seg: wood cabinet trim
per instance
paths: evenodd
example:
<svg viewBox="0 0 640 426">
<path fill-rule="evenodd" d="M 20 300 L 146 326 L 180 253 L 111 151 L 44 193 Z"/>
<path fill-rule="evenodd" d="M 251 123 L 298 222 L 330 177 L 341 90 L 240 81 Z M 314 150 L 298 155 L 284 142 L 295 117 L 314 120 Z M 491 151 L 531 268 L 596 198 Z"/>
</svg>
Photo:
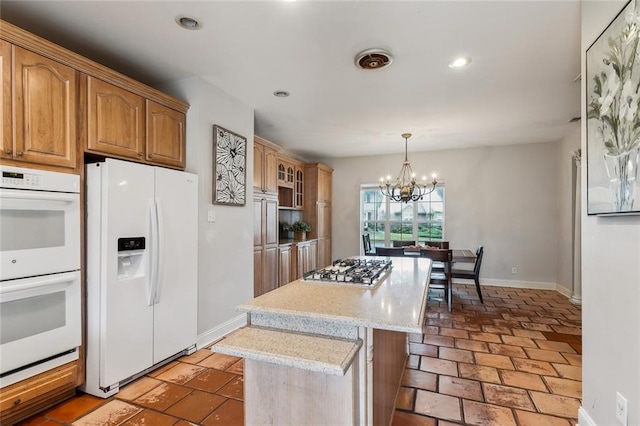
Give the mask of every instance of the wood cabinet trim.
<svg viewBox="0 0 640 426">
<path fill-rule="evenodd" d="M 72 388 L 76 386 L 77 376 L 77 360 L 66 364 L 4 388 L 0 394 L 0 409 L 3 417 L 12 413 L 12 412 L 21 410 L 25 407 L 32 401 L 50 392 L 66 388 Z"/>
<path fill-rule="evenodd" d="M 186 113 L 189 108 L 188 104 L 172 97 L 109 68 L 40 37 L 26 31 L 3 20 L 0 20 L 1 31 L 0 38 L 9 42 L 55 61 L 71 67 L 85 74 L 101 79 L 114 85 L 181 112 Z"/>
</svg>

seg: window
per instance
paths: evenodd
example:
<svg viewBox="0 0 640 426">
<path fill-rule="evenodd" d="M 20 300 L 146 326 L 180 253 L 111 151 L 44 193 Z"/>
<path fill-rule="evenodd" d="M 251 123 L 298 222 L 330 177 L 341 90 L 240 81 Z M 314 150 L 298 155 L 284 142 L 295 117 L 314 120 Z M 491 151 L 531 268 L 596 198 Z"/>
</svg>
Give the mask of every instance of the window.
<svg viewBox="0 0 640 426">
<path fill-rule="evenodd" d="M 422 242 L 428 240 L 444 240 L 444 226 L 445 190 L 444 183 L 440 181 L 434 191 L 424 196 L 422 200 L 406 203 L 392 201 L 387 197 L 383 196 L 378 187 L 373 185 L 363 185 L 361 189 L 361 234 L 368 233 L 370 236 L 372 247 L 383 246 L 391 246 L 393 240 L 415 241 Z"/>
</svg>

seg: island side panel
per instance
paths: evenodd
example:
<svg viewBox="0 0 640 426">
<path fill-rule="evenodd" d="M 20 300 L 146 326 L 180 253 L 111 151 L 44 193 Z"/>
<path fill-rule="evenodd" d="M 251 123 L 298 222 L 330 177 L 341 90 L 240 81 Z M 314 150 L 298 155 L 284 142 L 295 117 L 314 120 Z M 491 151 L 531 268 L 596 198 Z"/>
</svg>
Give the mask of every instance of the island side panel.
<svg viewBox="0 0 640 426">
<path fill-rule="evenodd" d="M 408 356 L 407 347 L 408 333 L 377 329 L 373 329 L 373 425 L 378 426 L 387 426 L 391 424 L 396 399 L 401 383 L 402 377 Z"/>
<path fill-rule="evenodd" d="M 360 425 L 360 420 L 357 393 L 358 385 L 357 372 L 358 356 L 343 377 L 330 375 L 247 359 L 245 359 L 244 372 L 245 424 L 249 426 L 258 425 L 306 425 L 315 424 L 338 425 Z"/>
</svg>

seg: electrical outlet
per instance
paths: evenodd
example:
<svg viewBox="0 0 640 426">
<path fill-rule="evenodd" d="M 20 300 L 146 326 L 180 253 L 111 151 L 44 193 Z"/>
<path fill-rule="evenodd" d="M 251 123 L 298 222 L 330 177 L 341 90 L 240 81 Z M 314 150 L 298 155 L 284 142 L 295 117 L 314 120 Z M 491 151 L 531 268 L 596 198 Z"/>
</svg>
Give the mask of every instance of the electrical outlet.
<svg viewBox="0 0 640 426">
<path fill-rule="evenodd" d="M 207 221 L 210 222 L 215 222 L 216 218 L 215 211 L 213 210 L 209 210 L 207 213 Z"/>
<path fill-rule="evenodd" d="M 513 267 L 511 271 L 513 275 L 514 274 L 517 274 L 517 268 L 515 267 Z"/>
<path fill-rule="evenodd" d="M 616 392 L 616 418 L 622 426 L 627 426 L 627 399 L 622 396 L 619 392 Z"/>
</svg>

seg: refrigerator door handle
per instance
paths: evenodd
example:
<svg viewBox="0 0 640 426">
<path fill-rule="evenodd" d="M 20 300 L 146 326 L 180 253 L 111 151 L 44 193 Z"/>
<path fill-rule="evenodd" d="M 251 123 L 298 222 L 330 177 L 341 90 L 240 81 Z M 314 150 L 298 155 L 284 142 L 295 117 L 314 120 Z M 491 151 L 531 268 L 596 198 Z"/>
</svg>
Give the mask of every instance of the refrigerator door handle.
<svg viewBox="0 0 640 426">
<path fill-rule="evenodd" d="M 157 218 L 156 225 L 156 242 L 157 240 L 156 247 L 157 251 L 156 254 L 156 275 L 154 296 L 153 303 L 155 304 L 159 303 L 161 294 L 161 288 L 160 286 L 162 282 L 161 270 L 160 266 L 163 262 L 164 228 L 164 223 L 162 211 L 162 204 L 160 199 L 156 199 L 155 202 Z"/>
<path fill-rule="evenodd" d="M 149 232 L 149 263 L 148 295 L 148 306 L 152 306 L 155 302 L 157 288 L 158 260 L 158 226 L 157 207 L 154 199 L 150 199 L 148 208 L 149 214 L 149 223 L 150 227 Z"/>
</svg>

